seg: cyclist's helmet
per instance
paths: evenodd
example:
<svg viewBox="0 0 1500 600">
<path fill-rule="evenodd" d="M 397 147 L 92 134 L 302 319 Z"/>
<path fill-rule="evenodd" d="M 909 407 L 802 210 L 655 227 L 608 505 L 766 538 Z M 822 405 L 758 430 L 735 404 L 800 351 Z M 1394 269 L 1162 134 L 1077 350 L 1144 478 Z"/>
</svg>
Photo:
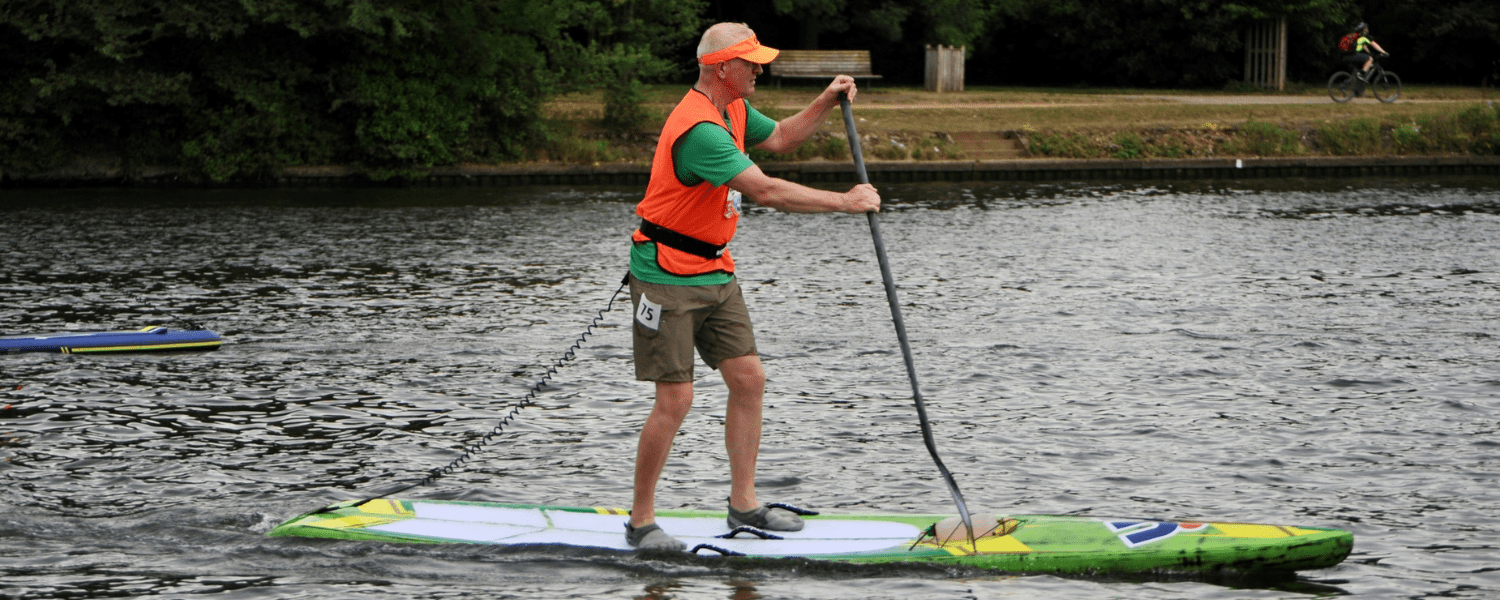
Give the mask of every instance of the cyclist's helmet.
<svg viewBox="0 0 1500 600">
<path fill-rule="evenodd" d="M 1354 27 L 1353 31 L 1358 32 L 1364 32 L 1368 30 L 1368 24 L 1364 22 L 1360 22 Z"/>
</svg>

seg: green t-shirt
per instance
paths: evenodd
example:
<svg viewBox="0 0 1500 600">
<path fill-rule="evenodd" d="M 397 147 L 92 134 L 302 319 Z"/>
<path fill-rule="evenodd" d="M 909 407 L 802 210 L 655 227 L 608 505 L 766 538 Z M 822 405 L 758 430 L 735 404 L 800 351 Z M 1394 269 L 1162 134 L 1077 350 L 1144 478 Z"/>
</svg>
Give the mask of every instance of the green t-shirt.
<svg viewBox="0 0 1500 600">
<path fill-rule="evenodd" d="M 683 135 L 674 151 L 673 159 L 675 171 L 682 182 L 690 186 L 706 180 L 714 186 L 721 186 L 754 164 L 747 155 L 739 151 L 728 129 L 727 116 L 724 128 L 701 122 Z M 652 283 L 674 285 L 711 285 L 728 283 L 734 276 L 728 273 L 711 273 L 687 277 L 676 276 L 662 271 L 656 261 L 656 243 L 633 244 L 630 256 L 630 271 L 636 278 Z M 766 140 L 775 130 L 776 122 L 760 113 L 746 102 L 746 147 L 752 147 Z"/>
</svg>

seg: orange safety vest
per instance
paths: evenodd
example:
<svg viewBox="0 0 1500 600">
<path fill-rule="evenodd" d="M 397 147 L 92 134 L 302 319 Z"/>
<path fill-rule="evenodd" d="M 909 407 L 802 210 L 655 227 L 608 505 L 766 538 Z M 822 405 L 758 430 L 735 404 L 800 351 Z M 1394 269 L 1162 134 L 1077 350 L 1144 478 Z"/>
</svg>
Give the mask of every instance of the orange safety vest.
<svg viewBox="0 0 1500 600">
<path fill-rule="evenodd" d="M 674 167 L 673 150 L 678 140 L 696 125 L 706 122 L 723 127 L 725 120 L 705 94 L 693 88 L 668 117 L 657 145 L 645 198 L 637 206 L 636 213 L 646 221 L 711 245 L 726 245 L 734 237 L 740 212 L 731 200 L 729 186 L 715 186 L 706 180 L 690 186 L 679 180 Z M 690 276 L 716 272 L 734 273 L 734 263 L 727 249 L 716 258 L 708 259 L 657 243 L 657 261 L 662 270 L 675 275 Z M 738 149 L 744 153 L 747 110 L 743 99 L 737 99 L 727 107 L 731 134 Z M 634 244 L 652 241 L 638 228 L 632 235 Z"/>
</svg>

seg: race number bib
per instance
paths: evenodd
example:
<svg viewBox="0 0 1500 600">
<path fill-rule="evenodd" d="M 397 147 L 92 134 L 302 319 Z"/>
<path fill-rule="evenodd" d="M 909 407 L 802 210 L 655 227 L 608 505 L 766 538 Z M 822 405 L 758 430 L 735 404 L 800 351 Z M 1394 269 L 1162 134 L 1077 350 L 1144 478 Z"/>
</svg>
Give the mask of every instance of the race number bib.
<svg viewBox="0 0 1500 600">
<path fill-rule="evenodd" d="M 736 190 L 730 190 L 726 198 L 726 209 L 724 214 L 724 218 L 729 219 L 741 214 L 742 194 Z"/>
<path fill-rule="evenodd" d="M 657 332 L 661 324 L 662 313 L 662 309 L 661 305 L 650 301 L 643 292 L 639 299 L 638 305 L 635 312 L 636 321 L 653 333 Z"/>
</svg>

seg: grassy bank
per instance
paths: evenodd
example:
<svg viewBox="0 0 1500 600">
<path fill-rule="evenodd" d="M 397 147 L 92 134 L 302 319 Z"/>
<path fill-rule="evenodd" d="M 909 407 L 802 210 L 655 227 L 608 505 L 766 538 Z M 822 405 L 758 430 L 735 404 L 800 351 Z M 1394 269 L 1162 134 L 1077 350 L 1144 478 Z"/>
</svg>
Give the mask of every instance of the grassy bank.
<svg viewBox="0 0 1500 600">
<path fill-rule="evenodd" d="M 985 88 L 941 94 L 911 88 L 879 87 L 861 89 L 854 108 L 866 155 L 871 160 L 974 159 L 954 135 L 975 132 L 997 132 L 1015 141 L 1021 158 L 1118 158 L 1122 159 L 1293 156 L 1500 154 L 1500 114 L 1480 88 L 1408 86 L 1399 101 L 1389 105 L 1362 98 L 1344 105 L 1331 102 L 1321 86 L 1299 86 L 1285 92 L 1078 89 Z M 684 86 L 656 86 L 648 89 L 646 107 L 650 119 L 636 132 L 609 132 L 598 126 L 603 107 L 598 95 L 571 95 L 554 99 L 546 109 L 563 135 L 545 158 L 567 162 L 649 162 L 656 133 L 669 110 L 685 91 Z M 791 156 L 752 152 L 756 160 L 844 160 L 848 154 L 841 117 L 832 113 L 811 142 Z M 806 105 L 821 90 L 811 87 L 776 88 L 764 80 L 750 102 L 772 118 L 785 118 Z"/>
</svg>

